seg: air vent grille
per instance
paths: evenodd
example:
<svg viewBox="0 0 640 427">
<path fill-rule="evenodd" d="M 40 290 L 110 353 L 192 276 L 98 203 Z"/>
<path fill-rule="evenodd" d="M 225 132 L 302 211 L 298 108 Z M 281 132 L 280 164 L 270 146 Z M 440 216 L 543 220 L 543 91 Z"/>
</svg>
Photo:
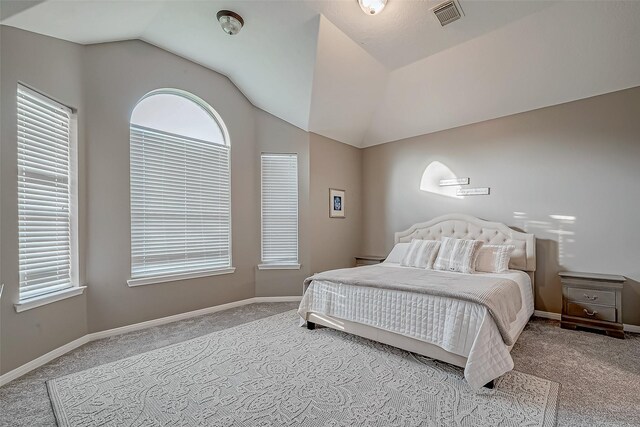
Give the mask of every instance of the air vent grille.
<svg viewBox="0 0 640 427">
<path fill-rule="evenodd" d="M 461 12 L 455 1 L 448 1 L 433 8 L 432 11 L 442 26 L 444 26 L 461 18 Z"/>
</svg>

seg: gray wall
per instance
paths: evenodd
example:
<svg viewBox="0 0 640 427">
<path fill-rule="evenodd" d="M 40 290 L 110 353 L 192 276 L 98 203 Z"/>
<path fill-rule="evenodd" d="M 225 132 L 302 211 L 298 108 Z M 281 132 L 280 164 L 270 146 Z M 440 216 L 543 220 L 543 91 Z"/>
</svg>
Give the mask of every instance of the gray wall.
<svg viewBox="0 0 640 427">
<path fill-rule="evenodd" d="M 1 34 L 2 147 L 0 151 L 2 182 L 0 203 L 2 243 L 1 279 L 6 285 L 2 301 L 0 373 L 5 373 L 85 334 L 257 296 L 301 295 L 302 281 L 311 272 L 310 194 L 310 134 L 254 107 L 226 77 L 141 41 L 131 41 L 82 46 L 3 26 Z M 220 114 L 228 128 L 231 140 L 232 182 L 233 264 L 237 269 L 233 274 L 128 288 L 126 282 L 130 274 L 129 150 L 129 117 L 138 100 L 149 91 L 163 87 L 179 88 L 193 93 L 204 99 Z M 15 91 L 18 79 L 65 104 L 78 109 L 80 159 L 80 223 L 81 279 L 88 287 L 86 294 L 20 313 L 15 312 L 13 304 L 18 298 L 16 119 Z M 257 271 L 260 258 L 260 152 L 294 152 L 299 154 L 300 191 L 300 270 Z"/>
<path fill-rule="evenodd" d="M 312 273 L 338 268 L 350 267 L 354 265 L 354 257 L 360 253 L 362 237 L 362 150 L 313 133 L 310 134 L 311 170 L 310 202 L 311 206 L 311 226 L 309 230 L 312 241 Z M 346 218 L 329 218 L 329 191 L 330 187 L 345 190 L 345 208 Z"/>
<path fill-rule="evenodd" d="M 88 239 L 87 244 L 88 322 L 90 332 L 103 330 L 247 298 L 254 297 L 254 272 L 257 254 L 255 246 L 259 211 L 255 180 L 255 142 L 254 107 L 226 77 L 140 41 L 128 41 L 86 46 L 83 58 L 85 96 L 88 185 L 87 202 Z M 232 184 L 233 264 L 236 268 L 235 273 L 131 288 L 125 284 L 130 275 L 129 144 L 129 117 L 138 100 L 151 90 L 165 87 L 182 89 L 195 94 L 211 105 L 222 117 L 229 131 L 231 142 Z"/>
<path fill-rule="evenodd" d="M 16 94 L 18 82 L 31 87 L 68 106 L 78 110 L 79 132 L 79 164 L 83 164 L 85 147 L 83 139 L 83 121 L 85 117 L 83 105 L 81 63 L 82 48 L 74 44 L 5 27 L 0 27 L 0 61 L 1 143 L 0 149 L 1 213 L 1 281 L 5 286 L 1 302 L 0 337 L 2 350 L 0 372 L 4 373 L 86 334 L 87 330 L 86 311 L 86 294 L 17 314 L 12 305 L 18 301 L 19 287 L 18 252 L 17 163 L 17 136 Z M 84 276 L 83 263 L 85 222 L 81 217 L 80 226 L 81 280 Z M 80 210 L 84 210 L 84 168 L 80 166 L 79 175 Z"/>
<path fill-rule="evenodd" d="M 364 214 L 363 251 L 386 254 L 393 246 L 393 233 L 444 213 L 461 212 L 517 227 L 536 234 L 537 242 L 536 306 L 538 310 L 557 312 L 561 311 L 561 290 L 557 272 L 564 269 L 580 271 L 623 274 L 629 278 L 624 294 L 623 314 L 625 323 L 640 325 L 640 228 L 636 224 L 640 203 L 640 87 L 588 99 L 368 148 L 363 152 Z M 434 160 L 446 165 L 459 177 L 471 177 L 471 186 L 490 186 L 492 195 L 457 199 L 422 191 L 419 187 L 423 171 Z M 557 215 L 575 217 L 575 220 L 553 219 Z"/>
</svg>

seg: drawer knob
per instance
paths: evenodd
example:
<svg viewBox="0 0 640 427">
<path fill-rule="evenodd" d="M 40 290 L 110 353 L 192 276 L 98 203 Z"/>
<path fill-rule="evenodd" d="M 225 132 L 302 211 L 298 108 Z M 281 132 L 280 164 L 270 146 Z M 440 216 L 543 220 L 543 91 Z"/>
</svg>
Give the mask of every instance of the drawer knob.
<svg viewBox="0 0 640 427">
<path fill-rule="evenodd" d="M 598 296 L 590 296 L 586 294 L 584 294 L 584 296 L 587 300 L 594 301 L 598 299 Z"/>
<path fill-rule="evenodd" d="M 582 311 L 585 311 L 583 312 L 589 316 L 594 316 L 599 313 L 598 312 L 594 310 L 593 312 L 589 312 L 586 308 Z"/>
</svg>

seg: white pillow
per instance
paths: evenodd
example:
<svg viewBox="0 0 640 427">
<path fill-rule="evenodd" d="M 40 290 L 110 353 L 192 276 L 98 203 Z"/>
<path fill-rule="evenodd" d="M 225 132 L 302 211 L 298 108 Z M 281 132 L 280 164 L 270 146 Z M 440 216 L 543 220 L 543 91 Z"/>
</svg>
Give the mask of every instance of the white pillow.
<svg viewBox="0 0 640 427">
<path fill-rule="evenodd" d="M 478 252 L 485 242 L 477 240 L 457 239 L 442 237 L 441 244 L 437 258 L 434 264 L 434 269 L 438 270 L 459 272 L 464 273 L 473 273 Z"/>
<path fill-rule="evenodd" d="M 481 272 L 500 273 L 508 271 L 511 254 L 515 249 L 515 246 L 511 245 L 483 245 L 478 252 L 478 254 L 475 266 L 475 270 Z"/>
<path fill-rule="evenodd" d="M 411 243 L 397 243 L 387 257 L 384 262 L 387 263 L 394 263 L 399 264 L 407 251 Z"/>
<path fill-rule="evenodd" d="M 413 239 L 411 242 L 407 251 L 401 260 L 400 264 L 403 266 L 414 267 L 426 269 L 431 269 L 439 248 L 440 246 L 440 242 L 433 240 L 427 240 Z"/>
</svg>

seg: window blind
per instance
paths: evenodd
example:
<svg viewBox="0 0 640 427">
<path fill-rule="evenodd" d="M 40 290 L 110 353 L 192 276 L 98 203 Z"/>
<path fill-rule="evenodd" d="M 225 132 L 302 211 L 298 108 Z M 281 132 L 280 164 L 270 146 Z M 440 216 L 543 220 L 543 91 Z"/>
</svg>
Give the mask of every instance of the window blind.
<svg viewBox="0 0 640 427">
<path fill-rule="evenodd" d="M 273 154 L 263 153 L 261 157 L 262 197 L 262 263 L 267 264 L 298 264 L 298 181 L 297 154 Z"/>
<path fill-rule="evenodd" d="M 71 207 L 71 110 L 25 87 L 19 86 L 17 93 L 18 188 L 19 242 L 19 297 L 21 301 L 68 288 L 72 286 Z"/>
<path fill-rule="evenodd" d="M 132 278 L 156 277 L 231 267 L 230 150 L 228 146 L 191 138 L 132 124 L 130 128 L 131 238 Z"/>
</svg>

